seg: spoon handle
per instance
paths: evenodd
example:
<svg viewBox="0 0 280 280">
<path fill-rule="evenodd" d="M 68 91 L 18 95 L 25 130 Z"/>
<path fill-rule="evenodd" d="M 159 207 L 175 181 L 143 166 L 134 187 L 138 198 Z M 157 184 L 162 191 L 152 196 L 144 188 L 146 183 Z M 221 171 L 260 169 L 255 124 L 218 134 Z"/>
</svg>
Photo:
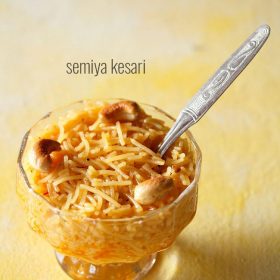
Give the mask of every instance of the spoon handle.
<svg viewBox="0 0 280 280">
<path fill-rule="evenodd" d="M 270 27 L 267 25 L 261 25 L 230 57 L 201 88 L 193 97 L 183 110 L 180 113 L 172 128 L 168 132 L 159 148 L 158 152 L 163 156 L 167 150 L 182 133 L 199 120 L 210 108 L 237 77 L 255 56 L 261 48 L 267 39 L 270 33 Z"/>
</svg>

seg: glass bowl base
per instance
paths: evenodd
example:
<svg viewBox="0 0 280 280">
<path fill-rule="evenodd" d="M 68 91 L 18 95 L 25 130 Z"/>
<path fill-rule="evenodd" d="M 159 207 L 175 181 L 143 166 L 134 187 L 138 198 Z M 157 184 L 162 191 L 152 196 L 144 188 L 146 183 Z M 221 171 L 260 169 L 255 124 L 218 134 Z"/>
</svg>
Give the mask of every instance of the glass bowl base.
<svg viewBox="0 0 280 280">
<path fill-rule="evenodd" d="M 139 280 L 146 275 L 153 266 L 156 260 L 156 254 L 151 255 L 142 259 L 137 262 L 133 263 L 121 263 L 101 265 L 95 265 L 77 258 L 69 256 L 64 255 L 55 251 L 56 258 L 62 269 L 73 279 L 84 280 L 82 279 L 103 280 Z"/>
</svg>

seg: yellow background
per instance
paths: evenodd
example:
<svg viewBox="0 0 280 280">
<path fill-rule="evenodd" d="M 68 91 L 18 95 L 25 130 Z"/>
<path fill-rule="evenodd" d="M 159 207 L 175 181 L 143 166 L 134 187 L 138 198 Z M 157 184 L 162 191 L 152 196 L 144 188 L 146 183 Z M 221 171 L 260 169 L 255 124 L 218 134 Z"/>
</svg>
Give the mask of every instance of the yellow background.
<svg viewBox="0 0 280 280">
<path fill-rule="evenodd" d="M 29 229 L 15 193 L 15 179 L 16 159 L 21 139 L 25 131 L 46 112 L 79 99 L 88 98 L 122 97 L 156 105 L 176 116 L 182 107 L 232 51 L 258 26 L 265 22 L 272 26 L 271 37 L 260 53 L 219 101 L 197 125 L 191 129 L 203 152 L 202 176 L 200 181 L 198 210 L 194 221 L 186 228 L 172 247 L 160 255 L 159 260 L 147 279 L 151 280 L 184 279 L 262 279 L 275 280 L 280 278 L 280 184 L 279 160 L 280 80 L 279 72 L 280 30 L 280 0 L 206 1 L 22 1 L 1 0 L 0 5 L 0 152 L 2 159 L 0 163 L 0 278 L 6 280 L 68 279 L 56 263 L 52 248 Z M 106 61 L 112 58 L 127 62 L 146 60 L 146 75 L 106 75 L 95 77 L 88 75 L 66 75 L 66 62 L 88 62 L 92 59 L 98 62 Z"/>
</svg>

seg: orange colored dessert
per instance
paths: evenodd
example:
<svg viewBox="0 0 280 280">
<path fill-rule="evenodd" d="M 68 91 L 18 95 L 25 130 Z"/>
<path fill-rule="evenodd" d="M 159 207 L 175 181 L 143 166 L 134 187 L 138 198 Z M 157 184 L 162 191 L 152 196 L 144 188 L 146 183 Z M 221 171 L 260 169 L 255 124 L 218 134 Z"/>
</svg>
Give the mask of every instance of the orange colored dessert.
<svg viewBox="0 0 280 280">
<path fill-rule="evenodd" d="M 157 147 L 164 137 L 169 128 L 166 122 L 172 120 L 161 111 L 145 105 L 141 106 L 132 101 L 122 100 L 115 103 L 83 101 L 61 111 L 50 114 L 35 125 L 24 138 L 19 164 L 19 182 L 17 190 L 23 202 L 28 215 L 28 221 L 32 228 L 43 236 L 57 251 L 69 256 L 73 256 L 94 264 L 125 263 L 136 262 L 145 257 L 168 247 L 185 226 L 191 221 L 196 212 L 197 184 L 200 168 L 200 152 L 190 134 L 185 134 L 176 141 L 162 159 L 157 152 Z"/>
</svg>

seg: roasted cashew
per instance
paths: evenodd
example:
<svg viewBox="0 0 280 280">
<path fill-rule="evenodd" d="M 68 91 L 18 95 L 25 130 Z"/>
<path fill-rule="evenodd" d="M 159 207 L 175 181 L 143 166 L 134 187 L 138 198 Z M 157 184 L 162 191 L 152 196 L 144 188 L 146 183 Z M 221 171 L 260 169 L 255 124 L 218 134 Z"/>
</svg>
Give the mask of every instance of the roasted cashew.
<svg viewBox="0 0 280 280">
<path fill-rule="evenodd" d="M 139 203 L 143 205 L 149 205 L 160 199 L 164 196 L 173 188 L 174 184 L 172 179 L 160 175 L 160 176 L 155 177 L 145 181 L 139 184 L 135 187 L 134 195 L 134 199 Z"/>
<path fill-rule="evenodd" d="M 100 114 L 102 117 L 104 119 L 111 122 L 122 121 L 132 121 L 136 120 L 140 112 L 140 108 L 138 104 L 137 103 L 132 101 L 125 100 L 116 103 L 110 104 L 106 106 L 101 110 Z"/>
<path fill-rule="evenodd" d="M 40 140 L 34 144 L 33 148 L 30 153 L 29 157 L 30 163 L 35 169 L 45 172 L 49 172 L 50 170 L 54 168 L 54 161 L 52 157 L 51 158 L 51 153 L 56 151 L 60 151 L 61 149 L 60 143 L 54 140 L 48 139 L 42 139 Z"/>
</svg>

